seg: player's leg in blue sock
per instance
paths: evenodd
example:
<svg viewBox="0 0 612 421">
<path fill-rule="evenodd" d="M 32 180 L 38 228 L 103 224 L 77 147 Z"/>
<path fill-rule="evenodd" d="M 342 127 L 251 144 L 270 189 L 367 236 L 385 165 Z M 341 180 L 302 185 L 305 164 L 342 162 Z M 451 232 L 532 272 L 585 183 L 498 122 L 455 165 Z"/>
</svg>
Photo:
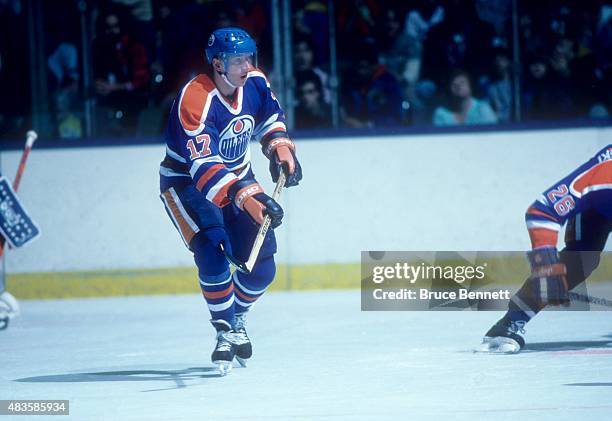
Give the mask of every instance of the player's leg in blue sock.
<svg viewBox="0 0 612 421">
<path fill-rule="evenodd" d="M 199 282 L 201 290 L 209 309 L 212 320 L 219 320 L 224 321 L 231 327 L 234 315 L 234 286 L 228 264 L 221 250 L 215 247 L 206 239 L 204 235 L 197 235 L 192 242 L 191 247 L 194 253 L 194 259 L 198 269 Z"/>
<path fill-rule="evenodd" d="M 234 272 L 235 300 L 235 313 L 245 313 L 255 303 L 257 299 L 261 297 L 267 288 L 273 281 L 276 271 L 273 255 L 258 261 L 250 274 L 246 274 L 238 272 Z"/>
</svg>

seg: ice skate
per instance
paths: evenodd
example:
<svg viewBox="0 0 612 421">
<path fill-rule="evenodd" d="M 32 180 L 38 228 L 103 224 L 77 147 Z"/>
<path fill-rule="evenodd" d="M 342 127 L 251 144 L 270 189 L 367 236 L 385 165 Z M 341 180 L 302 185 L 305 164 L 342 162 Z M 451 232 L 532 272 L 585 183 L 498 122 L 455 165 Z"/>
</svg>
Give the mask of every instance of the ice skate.
<svg viewBox="0 0 612 421">
<path fill-rule="evenodd" d="M 211 322 L 217 331 L 217 342 L 212 354 L 211 357 L 213 364 L 217 365 L 220 375 L 224 376 L 230 372 L 232 368 L 232 361 L 234 358 L 236 351 L 235 347 L 229 338 L 232 333 L 231 326 L 225 320 L 211 320 Z"/>
<path fill-rule="evenodd" d="M 232 342 L 236 348 L 236 359 L 242 367 L 246 367 L 246 362 L 252 355 L 252 347 L 250 339 L 247 334 L 246 329 L 246 312 L 235 314 L 234 325 L 234 329 L 230 336 Z"/>
<path fill-rule="evenodd" d="M 525 321 L 512 321 L 504 317 L 491 327 L 484 337 L 481 346 L 476 350 L 479 352 L 506 354 L 513 354 L 517 353 L 524 347 L 525 343 L 524 338 L 520 335 L 525 333 L 524 327 L 526 323 Z"/>
</svg>

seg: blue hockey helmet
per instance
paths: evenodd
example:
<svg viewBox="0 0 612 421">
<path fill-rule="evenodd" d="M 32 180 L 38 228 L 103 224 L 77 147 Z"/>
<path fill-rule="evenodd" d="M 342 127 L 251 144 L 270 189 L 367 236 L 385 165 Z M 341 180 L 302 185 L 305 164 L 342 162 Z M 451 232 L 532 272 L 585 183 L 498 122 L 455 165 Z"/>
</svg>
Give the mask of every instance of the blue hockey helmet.
<svg viewBox="0 0 612 421">
<path fill-rule="evenodd" d="M 234 55 L 252 55 L 253 63 L 256 67 L 257 53 L 257 49 L 256 44 L 252 37 L 243 29 L 235 27 L 226 27 L 214 31 L 210 36 L 205 51 L 208 62 L 212 63 L 213 58 L 218 58 L 222 60 L 227 70 L 227 59 Z"/>
</svg>

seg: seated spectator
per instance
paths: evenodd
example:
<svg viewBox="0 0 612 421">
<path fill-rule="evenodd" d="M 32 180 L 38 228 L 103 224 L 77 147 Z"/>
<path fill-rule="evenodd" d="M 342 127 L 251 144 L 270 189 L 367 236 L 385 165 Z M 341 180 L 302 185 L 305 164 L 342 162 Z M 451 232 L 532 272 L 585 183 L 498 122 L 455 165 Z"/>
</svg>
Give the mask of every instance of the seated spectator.
<svg viewBox="0 0 612 421">
<path fill-rule="evenodd" d="M 71 42 L 64 41 L 59 44 L 47 59 L 47 65 L 53 77 L 49 87 L 52 94 L 55 114 L 55 123 L 57 127 L 57 133 L 60 138 L 79 138 L 83 136 L 83 130 L 81 121 L 77 111 L 79 94 L 79 81 L 80 77 L 78 69 L 78 50 L 75 44 Z"/>
<path fill-rule="evenodd" d="M 294 2 L 295 10 L 293 17 L 293 23 L 295 32 L 309 37 L 312 43 L 312 49 L 314 53 L 314 60 L 315 64 L 327 62 L 329 58 L 329 19 L 327 7 L 327 1 L 317 0 L 304 0 L 300 2 Z"/>
<path fill-rule="evenodd" d="M 555 120 L 579 117 L 581 113 L 576 104 L 576 98 L 577 82 L 572 69 L 572 62 L 574 58 L 573 42 L 567 38 L 559 38 L 548 55 L 534 55 L 529 61 L 529 70 L 521 85 L 522 95 L 522 117 L 526 120 Z M 587 114 L 586 110 L 581 114 Z"/>
<path fill-rule="evenodd" d="M 512 114 L 512 98 L 511 63 L 508 53 L 504 50 L 500 49 L 495 53 L 494 75 L 492 83 L 488 86 L 487 93 L 488 100 L 492 106 L 496 113 L 500 122 L 509 122 Z"/>
<path fill-rule="evenodd" d="M 379 127 L 400 126 L 402 122 L 402 106 L 401 87 L 397 79 L 387 70 L 385 66 L 379 63 L 376 53 L 370 45 L 355 48 L 359 54 L 345 71 L 342 76 L 343 85 L 342 94 L 342 104 L 344 108 L 341 113 L 343 122 L 347 127 Z"/>
<path fill-rule="evenodd" d="M 437 126 L 484 124 L 493 124 L 498 122 L 497 116 L 488 103 L 477 99 L 472 96 L 472 87 L 469 76 L 465 71 L 459 70 L 452 73 L 449 80 L 448 91 L 448 105 L 445 107 L 441 106 L 435 109 L 433 117 L 433 124 Z"/>
<path fill-rule="evenodd" d="M 126 17 L 114 12 L 106 12 L 99 16 L 99 35 L 94 41 L 93 50 L 95 86 L 100 113 L 98 122 L 100 129 L 106 130 L 107 134 L 120 135 L 132 135 L 136 129 L 139 112 L 146 106 L 149 85 L 150 73 L 145 46 L 136 40 L 135 36 L 124 28 Z"/>
<path fill-rule="evenodd" d="M 522 95 L 521 107 L 522 111 L 522 118 L 525 120 L 544 120 L 554 117 L 549 110 L 550 106 L 554 100 L 552 93 L 553 89 L 552 82 L 549 76 L 548 61 L 546 57 L 539 55 L 535 55 L 528 60 L 528 71 L 521 85 Z"/>
<path fill-rule="evenodd" d="M 298 104 L 295 110 L 295 127 L 299 129 L 328 128 L 332 125 L 330 106 L 323 101 L 323 95 L 321 82 L 318 76 L 311 70 L 297 73 L 297 94 Z"/>
<path fill-rule="evenodd" d="M 381 59 L 396 76 L 402 86 L 402 94 L 403 122 L 407 125 L 430 125 L 434 106 L 433 101 L 435 97 L 437 86 L 433 80 L 421 77 L 422 69 L 423 43 L 431 29 L 443 22 L 444 18 L 444 7 L 436 0 L 421 0 L 403 8 L 389 9 L 385 14 L 384 25 L 387 29 L 386 34 L 393 37 L 393 41 L 387 51 L 383 50 Z M 395 33 L 394 17 L 401 19 L 405 15 L 403 30 L 399 33 Z M 408 13 L 401 13 L 404 9 Z"/>
<path fill-rule="evenodd" d="M 295 73 L 310 71 L 314 72 L 319 79 L 323 94 L 324 101 L 328 104 L 331 102 L 331 94 L 328 85 L 329 81 L 329 77 L 327 73 L 319 67 L 314 65 L 314 55 L 312 42 L 310 40 L 307 36 L 299 36 L 294 39 L 293 58 Z"/>
</svg>

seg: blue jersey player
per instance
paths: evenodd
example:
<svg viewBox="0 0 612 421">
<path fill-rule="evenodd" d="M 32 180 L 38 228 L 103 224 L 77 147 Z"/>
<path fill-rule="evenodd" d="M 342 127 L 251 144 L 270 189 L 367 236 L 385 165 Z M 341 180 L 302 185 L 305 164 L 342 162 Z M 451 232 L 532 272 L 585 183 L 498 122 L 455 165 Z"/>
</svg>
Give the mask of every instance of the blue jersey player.
<svg viewBox="0 0 612 421">
<path fill-rule="evenodd" d="M 527 253 L 532 270 L 531 276 L 510 300 L 508 313 L 485 334 L 483 344 L 486 351 L 509 353 L 518 352 L 526 344 L 522 335 L 526 323 L 547 305 L 569 305 L 568 292 L 584 281 L 599 265 L 600 255 L 612 230 L 612 145 L 608 145 L 588 161 L 544 192 L 526 211 L 526 221 L 533 249 Z M 557 251 L 558 231 L 566 222 L 565 247 L 561 252 Z"/>
<path fill-rule="evenodd" d="M 257 51 L 255 42 L 245 30 L 230 27 L 216 30 L 210 36 L 205 52 L 209 65 L 208 72 L 197 76 L 185 85 L 174 101 L 165 134 L 166 154 L 160 166 L 160 180 L 161 198 L 168 214 L 194 258 L 198 270 L 200 287 L 209 309 L 218 340 L 211 358 L 224 375 L 230 368 L 234 356 L 242 363 L 252 355 L 251 343 L 245 329 L 246 313 L 271 283 L 275 275 L 274 255 L 277 246 L 273 230 L 268 231 L 255 266 L 249 275 L 235 271 L 231 274 L 224 252 L 243 262 L 247 260 L 260 224 L 266 215 L 271 216 L 271 228 L 281 225 L 283 211 L 279 204 L 266 194 L 255 178 L 250 161 L 250 141 L 253 137 L 260 142 L 264 154 L 269 159 L 272 178 L 275 182 L 282 170 L 287 176 L 286 187 L 296 186 L 302 178 L 301 168 L 295 154 L 295 146 L 288 136 L 283 111 L 271 90 L 265 75 L 256 67 Z"/>
</svg>

